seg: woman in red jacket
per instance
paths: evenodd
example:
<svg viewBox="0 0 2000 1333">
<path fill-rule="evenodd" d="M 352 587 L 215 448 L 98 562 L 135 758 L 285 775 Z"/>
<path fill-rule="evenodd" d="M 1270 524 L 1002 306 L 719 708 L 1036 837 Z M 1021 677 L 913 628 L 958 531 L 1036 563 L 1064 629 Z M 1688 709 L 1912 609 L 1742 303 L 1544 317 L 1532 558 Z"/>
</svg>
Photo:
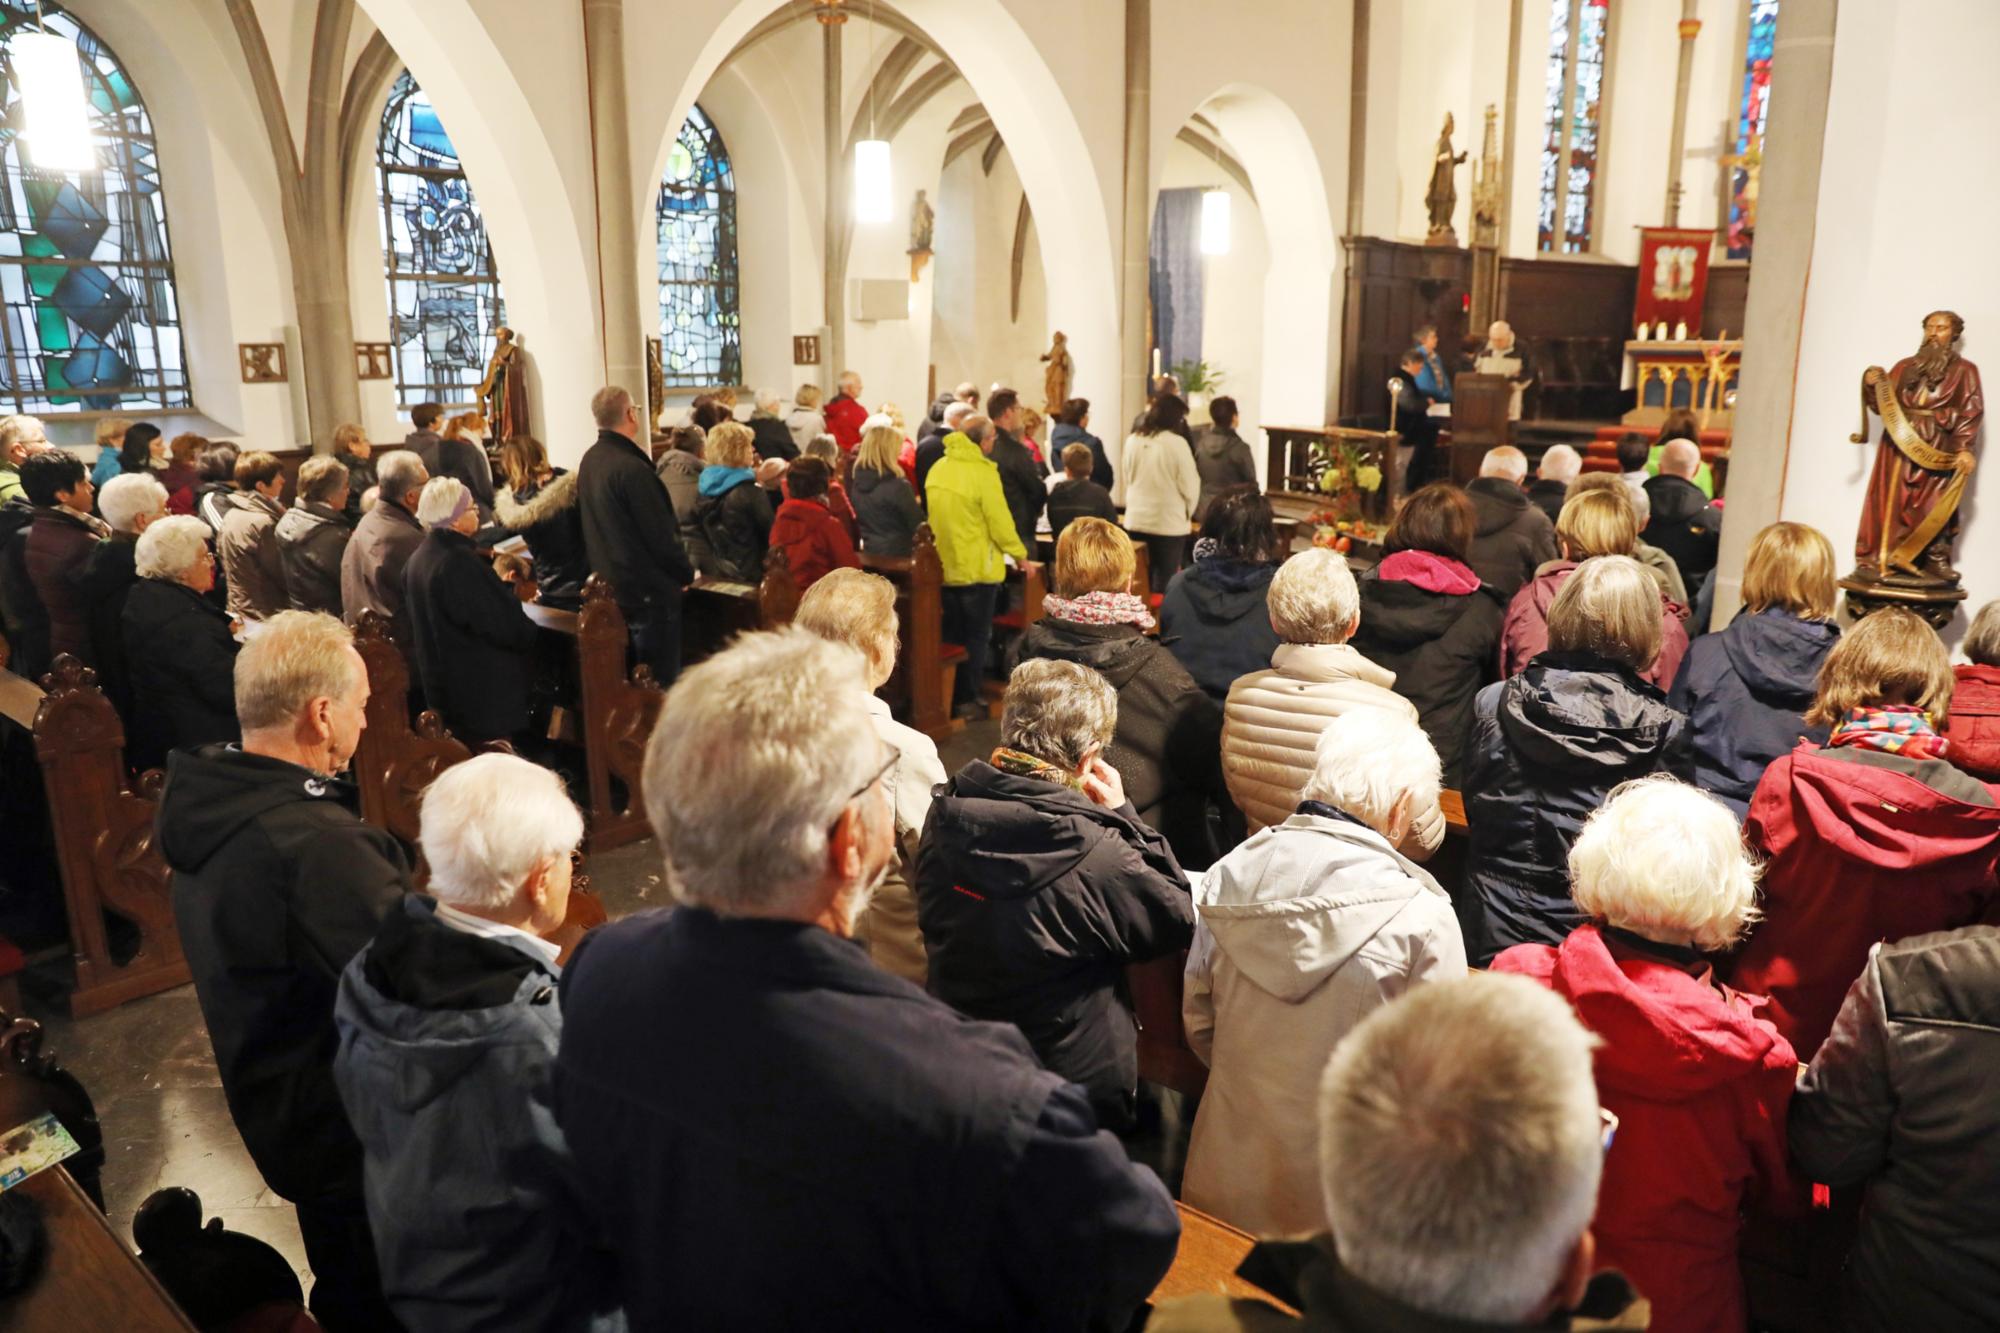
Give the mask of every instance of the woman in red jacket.
<svg viewBox="0 0 2000 1333">
<path fill-rule="evenodd" d="M 1743 831 L 1750 846 L 1766 858 L 1764 919 L 1734 961 L 1732 983 L 1771 998 L 1773 1020 L 1806 1062 L 1816 1053 L 1874 944 L 1985 921 L 1996 900 L 1995 869 L 2000 860 L 2000 809 L 1991 790 L 1952 763 L 1952 745 L 1934 729 L 1953 699 L 1954 679 L 1945 649 L 1934 631 L 1914 614 L 1893 608 L 1870 614 L 1843 636 L 1822 665 L 1817 697 L 1805 723 L 1833 728 L 1826 747 L 1804 742 L 1769 767 L 1755 792 Z"/>
<path fill-rule="evenodd" d="M 2000 600 L 1987 603 L 1976 616 L 1962 646 L 1970 664 L 1953 667 L 1956 681 L 1946 728 L 1952 763 L 1988 783 L 2000 782 Z"/>
<path fill-rule="evenodd" d="M 843 523 L 827 508 L 826 495 L 830 473 L 823 461 L 808 457 L 793 461 L 785 476 L 788 497 L 778 508 L 769 535 L 770 548 L 785 550 L 794 582 L 801 593 L 834 567 L 860 568 L 859 558 Z"/>
<path fill-rule="evenodd" d="M 1747 1198 L 1785 1205 L 1795 1191 L 1786 1166 L 1784 1127 L 1798 1062 L 1791 1047 L 1762 1012 L 1764 1001 L 1719 983 L 1707 955 L 1729 948 L 1754 918 L 1756 872 L 1742 848 L 1734 815 L 1716 799 L 1670 778 L 1651 777 L 1624 784 L 1586 823 L 1568 855 L 1575 902 L 1591 919 L 1556 946 L 1521 944 L 1498 955 L 1492 970 L 1525 974 L 1563 995 L 1602 1042 L 1594 1061 L 1601 1104 L 1619 1118 L 1617 1132 L 1606 1157 L 1594 1229 L 1600 1261 L 1623 1271 L 1651 1302 L 1654 1333 L 1739 1333 L 1748 1323 L 1738 1263 L 1739 1216 Z"/>
</svg>

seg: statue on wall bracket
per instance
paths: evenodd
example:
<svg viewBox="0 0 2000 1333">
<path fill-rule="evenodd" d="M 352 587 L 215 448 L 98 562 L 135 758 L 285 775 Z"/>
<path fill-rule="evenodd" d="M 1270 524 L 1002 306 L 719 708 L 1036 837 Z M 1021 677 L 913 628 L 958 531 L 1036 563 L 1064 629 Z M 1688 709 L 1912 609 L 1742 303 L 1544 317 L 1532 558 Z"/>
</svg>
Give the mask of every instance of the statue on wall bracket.
<svg viewBox="0 0 2000 1333">
<path fill-rule="evenodd" d="M 1959 525 L 1958 512 L 1975 466 L 1974 445 L 1984 410 L 1978 367 L 1955 351 L 1965 324 L 1955 312 L 1940 310 L 1925 316 L 1919 349 L 1887 371 L 1871 365 L 1861 379 L 1862 429 L 1849 438 L 1855 443 L 1868 443 L 1868 418 L 1871 411 L 1883 421 L 1876 460 L 1863 504 L 1856 545 L 1857 569 L 1842 582 L 1851 612 L 1861 616 L 1890 605 L 1904 606 L 1941 629 L 1967 595 L 1951 562 Z"/>
<path fill-rule="evenodd" d="M 1060 331 L 1055 331 L 1050 350 L 1039 358 L 1048 366 L 1045 372 L 1045 414 L 1053 420 L 1069 399 L 1074 370 L 1073 359 L 1067 349 L 1066 335 Z"/>
<path fill-rule="evenodd" d="M 1452 224 L 1457 198 L 1455 186 L 1455 167 L 1467 161 L 1468 154 L 1464 152 L 1454 154 L 1451 139 L 1454 128 L 1453 116 L 1447 111 L 1434 157 L 1432 173 L 1425 199 L 1430 221 L 1426 244 L 1436 246 L 1456 246 L 1458 242 Z"/>
<path fill-rule="evenodd" d="M 511 329 L 503 326 L 496 331 L 496 345 L 477 395 L 491 429 L 491 438 L 502 444 L 516 435 L 530 433 L 525 362 Z"/>
</svg>

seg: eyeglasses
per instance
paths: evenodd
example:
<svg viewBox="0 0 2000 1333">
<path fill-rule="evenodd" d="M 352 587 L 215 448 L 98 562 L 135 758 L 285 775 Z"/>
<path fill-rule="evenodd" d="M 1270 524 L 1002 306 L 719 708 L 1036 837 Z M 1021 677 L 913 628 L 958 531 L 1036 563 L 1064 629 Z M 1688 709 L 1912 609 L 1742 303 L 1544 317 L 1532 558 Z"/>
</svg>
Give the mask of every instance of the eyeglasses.
<svg viewBox="0 0 2000 1333">
<path fill-rule="evenodd" d="M 1601 1129 L 1601 1145 L 1603 1153 L 1608 1154 L 1612 1147 L 1620 1124 L 1619 1116 L 1607 1109 L 1600 1106 L 1599 1113 Z"/>
</svg>

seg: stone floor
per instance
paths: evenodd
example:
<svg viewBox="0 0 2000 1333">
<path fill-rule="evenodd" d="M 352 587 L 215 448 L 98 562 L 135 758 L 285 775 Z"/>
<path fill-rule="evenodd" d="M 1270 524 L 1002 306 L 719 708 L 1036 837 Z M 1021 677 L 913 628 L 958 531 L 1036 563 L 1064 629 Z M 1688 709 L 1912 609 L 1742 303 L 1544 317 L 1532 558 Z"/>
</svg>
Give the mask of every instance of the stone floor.
<svg viewBox="0 0 2000 1333">
<path fill-rule="evenodd" d="M 157 1188 L 188 1186 L 200 1195 L 208 1215 L 277 1246 L 310 1285 L 293 1210 L 265 1188 L 230 1118 L 193 989 L 189 985 L 74 1021 L 67 1015 L 66 994 L 73 980 L 68 960 L 58 949 L 34 964 L 23 980 L 25 1008 L 47 1028 L 47 1045 L 82 1081 L 95 1098 L 108 1147 L 103 1186 L 112 1226 L 129 1242 L 131 1218 L 139 1204 Z M 665 903 L 656 845 L 648 841 L 590 857 L 590 880 L 613 918 Z M 1129 1143 L 1135 1157 L 1155 1166 L 1174 1184 L 1185 1148 L 1187 1111 L 1168 1093 L 1159 1122 Z M 983 720 L 967 727 L 939 748 L 947 771 L 988 753 L 998 740 L 998 723 Z"/>
</svg>

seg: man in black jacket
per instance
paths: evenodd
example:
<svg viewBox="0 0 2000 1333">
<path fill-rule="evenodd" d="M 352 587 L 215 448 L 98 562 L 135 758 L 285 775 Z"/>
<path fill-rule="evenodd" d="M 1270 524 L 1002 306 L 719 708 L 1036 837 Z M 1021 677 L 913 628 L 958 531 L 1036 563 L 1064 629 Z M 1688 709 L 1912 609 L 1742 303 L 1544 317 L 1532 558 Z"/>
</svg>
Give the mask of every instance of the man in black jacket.
<svg viewBox="0 0 2000 1333">
<path fill-rule="evenodd" d="M 243 651 L 234 677 L 243 742 L 173 753 L 157 817 L 158 843 L 171 870 L 174 912 L 233 1119 L 268 1187 L 294 1204 L 314 1279 L 312 1312 L 331 1333 L 399 1328 L 383 1300 L 362 1191 L 362 1155 L 331 1074 L 337 1043 L 333 1012 L 339 974 L 410 885 L 405 857 L 391 834 L 360 822 L 336 774 L 347 767 L 366 721 L 367 671 L 341 622 L 323 614 L 288 611 L 273 617 Z"/>
<path fill-rule="evenodd" d="M 647 749 L 645 794 L 677 908 L 632 916 L 588 934 L 563 974 L 554 1108 L 599 1230 L 613 1250 L 632 1328 L 1122 1329 L 1172 1261 L 1180 1226 L 1163 1185 L 1097 1126 L 1084 1091 L 1041 1067 L 1015 1027 L 972 1020 L 872 963 L 851 932 L 897 853 L 893 758 L 869 723 L 859 655 L 795 629 L 751 636 L 690 670 L 668 697 Z"/>
<path fill-rule="evenodd" d="M 1540 565 L 1558 558 L 1553 522 L 1529 500 L 1522 486 L 1527 471 L 1526 456 L 1514 446 L 1500 446 L 1486 452 L 1478 477 L 1464 487 L 1478 515 L 1475 535 L 1467 562 L 1485 585 L 1494 589 L 1503 599 L 1509 599 L 1534 576 Z"/>
<path fill-rule="evenodd" d="M 680 669 L 683 589 L 696 575 L 681 538 L 673 506 L 645 450 L 635 443 L 641 431 L 639 412 L 628 390 L 609 385 L 594 394 L 591 405 L 599 436 L 578 465 L 578 491 L 586 549 L 592 569 L 610 579 L 640 659 L 651 666 L 655 680 L 664 687 L 672 684 Z"/>
<path fill-rule="evenodd" d="M 1717 563 L 1721 515 L 1693 479 L 1702 461 L 1698 445 L 1688 439 L 1669 440 L 1661 450 L 1659 474 L 1643 484 L 1652 515 L 1640 535 L 1642 541 L 1665 551 L 1672 558 L 1688 591 L 1694 592 Z"/>
<path fill-rule="evenodd" d="M 988 395 L 986 416 L 993 422 L 997 437 L 989 456 L 999 470 L 1004 494 L 1018 534 L 1032 552 L 1038 523 L 1047 499 L 1044 469 L 1036 464 L 1033 456 L 1018 438 L 1021 416 L 1019 396 L 1013 389 L 1001 388 Z"/>
</svg>

